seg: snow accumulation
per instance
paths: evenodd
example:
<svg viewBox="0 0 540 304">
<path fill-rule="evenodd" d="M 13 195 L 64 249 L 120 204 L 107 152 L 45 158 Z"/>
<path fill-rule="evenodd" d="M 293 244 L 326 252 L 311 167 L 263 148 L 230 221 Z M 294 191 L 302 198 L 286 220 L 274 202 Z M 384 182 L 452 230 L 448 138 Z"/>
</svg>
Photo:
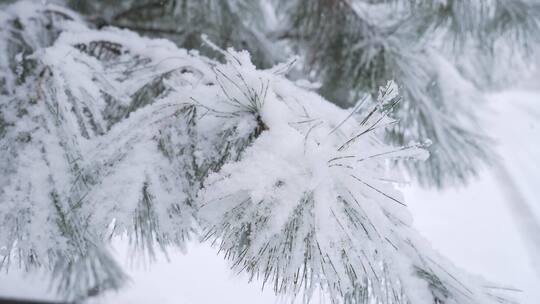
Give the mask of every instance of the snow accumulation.
<svg viewBox="0 0 540 304">
<path fill-rule="evenodd" d="M 403 188 L 405 197 L 414 218 L 414 226 L 429 239 L 435 248 L 472 273 L 480 274 L 501 285 L 523 290 L 515 294 L 521 304 L 536 304 L 540 302 L 540 278 L 532 268 L 533 257 L 527 247 L 527 240 L 520 230 L 519 218 L 514 217 L 511 211 L 513 202 L 502 190 L 496 171 L 486 171 L 475 181 L 465 188 L 447 190 L 442 192 L 423 190 L 415 185 Z M 118 239 L 114 244 L 116 257 L 128 271 L 132 281 L 127 288 L 117 293 L 112 293 L 96 303 L 117 303 L 134 304 L 141 303 L 187 304 L 210 303 L 236 304 L 247 303 L 273 304 L 281 302 L 270 290 L 261 291 L 259 282 L 249 284 L 245 275 L 236 275 L 230 272 L 227 264 L 207 245 L 194 243 L 188 246 L 187 255 L 177 251 L 169 251 L 169 260 L 162 255 L 149 267 L 128 262 L 131 256 L 127 239 Z M 502 159 L 506 161 L 514 157 L 515 147 L 521 147 L 520 153 L 527 153 L 532 161 L 540 156 L 535 150 L 539 143 L 530 140 L 529 136 L 540 133 L 539 119 L 534 114 L 539 108 L 540 94 L 533 91 L 511 91 L 487 95 L 494 110 L 492 135 L 498 139 Z M 43 299 L 56 299 L 55 293 L 49 291 L 44 274 L 25 274 L 14 268 L 10 273 L 0 273 L 0 294 L 4 296 Z M 533 166 L 521 165 L 513 168 L 518 175 L 530 170 L 525 179 L 515 183 L 522 187 L 537 189 L 538 173 Z M 503 118 L 526 127 L 516 126 L 513 132 L 505 131 L 502 124 L 496 124 Z M 316 294 L 313 303 L 325 303 L 324 297 Z M 529 197 L 530 208 L 534 208 L 534 195 Z M 518 158 L 523 163 L 528 158 Z M 531 133 L 524 135 L 524 129 Z"/>
<path fill-rule="evenodd" d="M 28 2 L 20 2 L 2 15 L 0 21 L 25 20 L 32 26 L 20 29 L 21 36 L 11 37 L 11 31 L 0 29 L 6 40 L 22 39 L 29 49 L 18 49 L 22 43 L 0 50 L 21 62 L 12 74 L 10 62 L 1 62 L 6 94 L 0 95 L 2 127 L 0 166 L 0 248 L 4 257 L 29 268 L 51 269 L 56 276 L 52 282 L 64 298 L 77 299 L 87 292 L 121 288 L 128 280 L 123 271 L 126 253 L 157 257 L 161 248 L 170 252 L 171 264 L 160 258 L 148 274 L 133 269 L 131 286 L 96 300 L 114 302 L 227 303 L 275 301 L 272 291 L 284 298 L 296 295 L 315 299 L 322 288 L 324 297 L 345 300 L 365 298 L 421 304 L 443 298 L 446 304 L 473 304 L 498 303 L 499 284 L 512 284 L 504 278 L 490 277 L 496 284 L 471 276 L 440 256 L 413 226 L 407 203 L 396 185 L 402 178 L 392 163 L 396 158 L 418 161 L 428 156 L 419 143 L 397 148 L 384 143 L 382 130 L 397 123 L 387 116 L 398 98 L 397 86 L 392 82 L 381 88 L 378 100 L 367 99 L 348 111 L 337 107 L 313 92 L 300 88 L 284 77 L 289 62 L 268 70 L 257 70 L 246 51 L 222 50 L 223 63 L 178 48 L 167 40 L 143 38 L 131 32 L 112 28 L 92 30 L 70 12 L 53 6 L 25 6 Z M 30 285 L 18 283 L 36 278 L 23 278 L 12 270 L 0 277 L 0 295 L 54 298 L 37 283 Z M 242 273 L 242 281 L 228 279 L 225 263 L 218 262 L 205 245 L 194 245 L 199 237 L 218 248 L 234 273 Z M 112 239 L 121 254 L 112 255 L 108 243 Z M 54 26 L 43 27 L 42 18 L 52 18 Z M 45 27 L 48 31 L 48 40 L 37 39 Z M 450 235 L 468 233 L 465 225 Z M 266 286 L 264 294 L 253 291 L 262 284 Z M 494 209 L 482 210 L 481 221 Z M 500 236 L 515 238 L 510 229 Z M 239 283 L 249 280 L 257 281 L 249 286 Z M 511 177 L 521 173 L 518 169 L 509 173 Z M 532 223 L 522 230 L 531 231 Z M 469 249 L 459 243 L 462 252 Z M 526 257 L 521 251 L 515 256 Z"/>
</svg>

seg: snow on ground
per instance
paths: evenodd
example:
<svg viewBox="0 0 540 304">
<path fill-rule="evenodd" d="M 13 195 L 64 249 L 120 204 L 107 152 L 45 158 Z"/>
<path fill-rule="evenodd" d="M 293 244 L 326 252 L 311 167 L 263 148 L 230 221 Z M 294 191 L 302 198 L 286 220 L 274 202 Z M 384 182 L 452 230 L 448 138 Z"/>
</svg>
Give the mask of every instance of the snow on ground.
<svg viewBox="0 0 540 304">
<path fill-rule="evenodd" d="M 95 303 L 156 303 L 165 304 L 232 303 L 275 303 L 275 297 L 271 290 L 261 291 L 260 285 L 246 283 L 248 279 L 243 276 L 236 276 L 229 270 L 227 265 L 221 256 L 217 256 L 215 250 L 204 244 L 194 244 L 189 248 L 187 256 L 177 252 L 170 254 L 170 263 L 162 256 L 157 262 L 149 267 L 128 267 L 132 282 L 126 290 L 120 293 L 107 295 L 105 299 Z M 126 242 L 118 243 L 119 257 L 126 256 L 128 252 Z"/>
<path fill-rule="evenodd" d="M 508 205 L 506 198 L 498 183 L 493 171 L 486 173 L 477 181 L 467 188 L 447 190 L 441 193 L 412 187 L 404 189 L 406 199 L 415 219 L 415 225 L 425 237 L 430 240 L 434 248 L 447 257 L 457 265 L 472 274 L 478 274 L 499 286 L 520 288 L 524 292 L 508 293 L 524 304 L 540 304 L 540 279 L 536 277 L 532 266 L 532 262 Z"/>
<path fill-rule="evenodd" d="M 499 140 L 497 148 L 503 160 L 502 165 L 485 170 L 478 179 L 465 188 L 449 189 L 442 192 L 424 190 L 413 186 L 403 188 L 406 199 L 415 219 L 415 225 L 437 250 L 461 267 L 472 273 L 478 274 L 497 284 L 519 288 L 522 292 L 511 293 L 523 304 L 540 304 L 540 267 L 534 268 L 533 262 L 540 258 L 540 230 L 536 230 L 540 221 L 529 222 L 531 218 L 540 219 L 540 102 L 540 94 L 523 91 L 509 91 L 488 96 L 494 112 L 489 121 L 490 133 Z M 196 304 L 203 303 L 237 304 L 246 303 L 278 303 L 279 299 L 268 289 L 261 292 L 259 283 L 248 284 L 246 276 L 235 276 L 228 270 L 226 262 L 207 244 L 195 244 L 190 247 L 187 255 L 171 251 L 169 262 L 163 257 L 149 267 L 129 267 L 125 240 L 116 243 L 117 257 L 124 262 L 132 278 L 131 284 L 120 293 L 108 295 L 97 303 L 123 303 L 127 304 L 152 303 Z M 8 274 L 0 273 L 0 295 L 10 297 L 30 297 L 40 299 L 55 299 L 47 290 L 47 283 L 43 275 L 24 276 L 19 271 L 12 271 Z"/>
</svg>

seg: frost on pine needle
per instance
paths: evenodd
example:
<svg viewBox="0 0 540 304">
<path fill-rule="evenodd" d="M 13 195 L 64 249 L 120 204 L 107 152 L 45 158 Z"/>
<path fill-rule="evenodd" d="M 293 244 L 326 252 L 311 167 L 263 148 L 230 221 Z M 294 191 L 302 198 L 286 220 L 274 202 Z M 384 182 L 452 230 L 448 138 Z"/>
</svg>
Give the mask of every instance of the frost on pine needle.
<svg viewBox="0 0 540 304">
<path fill-rule="evenodd" d="M 79 301 L 110 289 L 118 289 L 128 280 L 106 246 L 114 236 L 128 236 L 134 252 L 153 258 L 156 249 L 165 250 L 172 246 L 182 249 L 201 226 L 205 238 L 217 243 L 236 271 L 245 271 L 272 286 L 277 293 L 292 295 L 304 293 L 307 301 L 317 287 L 327 291 L 335 302 L 368 303 L 490 303 L 481 282 L 467 277 L 434 253 L 412 230 L 405 202 L 393 184 L 401 179 L 391 164 L 397 159 L 427 158 L 422 144 L 391 147 L 381 140 L 384 129 L 397 123 L 387 116 L 400 100 L 395 83 L 389 81 L 376 102 L 367 97 L 350 110 L 343 110 L 280 76 L 291 66 L 291 62 L 269 70 L 256 70 L 247 52 L 220 51 L 226 62 L 220 63 L 176 47 L 169 41 L 143 38 L 132 32 L 113 28 L 92 31 L 74 13 L 58 7 L 21 1 L 0 13 L 1 54 L 0 61 L 0 223 L 0 267 L 8 267 L 16 262 L 26 268 L 45 267 L 54 275 L 51 282 L 65 298 Z"/>
<path fill-rule="evenodd" d="M 492 0 L 464 1 L 460 0 L 434 1 L 290 0 L 280 2 L 275 11 L 284 19 L 284 25 L 278 27 L 285 42 L 298 48 L 305 58 L 300 62 L 306 76 L 323 83 L 318 92 L 333 102 L 342 105 L 350 105 L 366 92 L 377 97 L 377 89 L 389 79 L 394 79 L 399 84 L 403 100 L 394 110 L 395 116 L 400 120 L 399 124 L 388 130 L 387 139 L 397 145 L 405 145 L 420 138 L 429 138 L 433 143 L 428 149 L 432 156 L 426 162 L 404 163 L 410 174 L 423 185 L 441 188 L 445 186 L 465 184 L 496 159 L 491 147 L 492 143 L 483 130 L 477 110 L 481 105 L 480 93 L 472 94 L 468 88 L 458 87 L 465 79 L 485 81 L 492 76 L 492 66 L 500 64 L 496 61 L 490 61 L 490 66 L 480 67 L 479 58 L 486 60 L 490 52 L 501 53 L 494 45 L 505 39 L 515 50 L 520 41 L 529 42 L 535 40 L 533 36 L 538 32 L 539 8 L 535 1 L 521 0 L 516 1 Z M 481 49 L 480 56 L 474 56 L 473 63 L 461 64 L 459 72 L 449 77 L 446 67 L 456 70 L 453 64 L 470 57 L 470 50 Z M 448 99 L 444 92 L 449 89 L 454 90 L 455 95 Z M 487 75 L 477 76 L 479 70 L 488 70 Z M 440 66 L 443 56 L 447 62 Z"/>
<path fill-rule="evenodd" d="M 134 251 L 152 258 L 156 249 L 166 250 L 171 245 L 184 248 L 196 228 L 197 193 L 209 172 L 217 171 L 228 161 L 238 159 L 242 151 L 266 128 L 257 113 L 263 105 L 268 82 L 239 73 L 240 62 L 222 65 L 178 48 L 168 41 L 144 39 L 133 33 L 112 28 L 100 31 L 90 30 L 69 10 L 65 18 L 49 19 L 49 12 L 57 6 L 19 2 L 2 14 L 2 34 L 9 43 L 1 52 L 18 65 L 0 72 L 2 88 L 0 99 L 1 134 L 0 179 L 0 245 L 2 249 L 1 266 L 6 267 L 16 261 L 25 267 L 47 267 L 54 275 L 52 282 L 62 295 L 70 299 L 79 299 L 122 286 L 126 279 L 121 268 L 109 254 L 106 244 L 112 237 L 127 235 Z M 244 53 L 244 64 L 251 64 Z M 18 19 L 25 20 L 17 27 Z M 258 82 L 254 90 L 252 81 Z M 39 34 L 47 30 L 47 36 Z"/>
<path fill-rule="evenodd" d="M 210 175 L 200 193 L 201 207 L 199 214 L 206 228 L 204 238 L 214 243 L 230 262 L 234 271 L 249 273 L 252 279 L 257 278 L 273 288 L 275 292 L 288 295 L 304 294 L 306 301 L 319 288 L 329 293 L 332 300 L 341 303 L 492 303 L 492 299 L 482 287 L 481 283 L 464 276 L 450 264 L 435 254 L 411 227 L 411 220 L 402 197 L 392 184 L 398 177 L 388 174 L 388 165 L 396 158 L 427 158 L 426 152 L 418 144 L 407 147 L 390 147 L 380 141 L 379 129 L 393 122 L 387 115 L 398 99 L 396 87 L 392 82 L 382 89 L 378 102 L 362 116 L 357 113 L 360 109 L 354 107 L 352 116 L 328 103 L 315 94 L 306 92 L 279 78 L 273 78 L 261 115 L 268 128 L 245 151 L 240 160 L 226 164 L 220 171 Z"/>
</svg>

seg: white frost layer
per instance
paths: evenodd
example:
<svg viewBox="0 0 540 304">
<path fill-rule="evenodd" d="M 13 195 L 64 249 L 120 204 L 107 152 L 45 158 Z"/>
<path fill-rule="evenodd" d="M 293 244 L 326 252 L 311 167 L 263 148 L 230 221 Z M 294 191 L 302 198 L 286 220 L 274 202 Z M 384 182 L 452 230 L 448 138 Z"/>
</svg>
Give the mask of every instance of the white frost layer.
<svg viewBox="0 0 540 304">
<path fill-rule="evenodd" d="M 535 276 L 527 250 L 515 219 L 511 214 L 506 196 L 502 192 L 492 172 L 486 172 L 464 189 L 445 191 L 441 193 L 421 190 L 415 186 L 403 189 L 414 219 L 414 226 L 432 242 L 433 246 L 455 263 L 474 273 L 481 274 L 494 282 L 519 288 L 524 292 L 516 294 L 522 304 L 540 304 L 540 279 Z M 105 297 L 103 303 L 145 303 L 158 299 L 162 303 L 219 303 L 223 304 L 276 303 L 277 299 L 270 290 L 260 293 L 260 285 L 247 283 L 245 278 L 232 276 L 225 261 L 215 254 L 214 250 L 204 245 L 194 245 L 189 248 L 187 256 L 172 251 L 170 263 L 161 257 L 150 269 L 130 268 L 129 273 L 133 281 L 124 291 Z M 24 276 L 18 272 L 13 271 L 8 274 L 0 273 L 0 295 L 10 297 L 28 297 L 42 299 L 54 299 L 53 295 L 47 292 L 47 284 L 40 275 Z M 507 119 L 518 124 L 525 121 L 523 115 L 535 111 L 524 111 L 505 105 L 505 101 L 519 105 L 527 100 L 533 104 L 540 99 L 540 94 L 523 92 L 493 94 L 489 99 L 495 99 L 499 115 L 508 114 Z M 497 131 L 501 147 L 511 147 L 511 142 L 520 138 L 523 144 L 530 143 L 519 153 L 529 153 L 539 145 L 526 137 L 504 136 Z M 538 171 L 520 182 L 521 186 L 532 185 L 539 180 Z M 126 242 L 117 244 L 117 258 L 124 259 Z M 537 130 L 538 119 L 532 119 L 530 130 Z M 513 154 L 502 151 L 501 155 L 506 162 Z M 517 111 L 522 114 L 511 115 Z"/>
</svg>

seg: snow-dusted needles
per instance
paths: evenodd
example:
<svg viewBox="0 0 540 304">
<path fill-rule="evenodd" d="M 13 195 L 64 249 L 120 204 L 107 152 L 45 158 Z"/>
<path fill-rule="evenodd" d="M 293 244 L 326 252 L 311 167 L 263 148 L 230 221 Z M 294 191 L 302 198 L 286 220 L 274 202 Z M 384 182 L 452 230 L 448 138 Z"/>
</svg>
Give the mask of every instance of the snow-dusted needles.
<svg viewBox="0 0 540 304">
<path fill-rule="evenodd" d="M 365 98 L 349 112 L 282 77 L 292 62 L 267 70 L 257 70 L 247 52 L 225 51 L 206 41 L 225 57 L 223 64 L 176 47 L 172 42 L 141 37 L 129 31 L 112 28 L 90 30 L 78 16 L 65 8 L 49 5 L 46 10 L 33 2 L 17 2 L 0 15 L 0 58 L 19 59 L 20 66 L 1 65 L 0 76 L 0 266 L 8 268 L 13 260 L 26 268 L 43 267 L 53 274 L 51 282 L 66 299 L 80 301 L 112 289 L 120 289 L 128 279 L 108 250 L 108 242 L 116 236 L 128 236 L 133 250 L 151 259 L 156 249 L 183 248 L 202 231 L 202 238 L 216 244 L 235 272 L 245 272 L 283 296 L 302 296 L 306 303 L 316 290 L 322 290 L 335 303 L 487 304 L 503 301 L 481 279 L 469 277 L 431 249 L 414 229 L 403 198 L 392 182 L 401 175 L 393 164 L 395 159 L 424 159 L 428 156 L 420 144 L 392 147 L 382 139 L 384 128 L 396 124 L 388 115 L 400 99 L 395 82 L 382 87 L 376 102 Z M 174 57 L 174 69 L 161 63 Z"/>
</svg>

